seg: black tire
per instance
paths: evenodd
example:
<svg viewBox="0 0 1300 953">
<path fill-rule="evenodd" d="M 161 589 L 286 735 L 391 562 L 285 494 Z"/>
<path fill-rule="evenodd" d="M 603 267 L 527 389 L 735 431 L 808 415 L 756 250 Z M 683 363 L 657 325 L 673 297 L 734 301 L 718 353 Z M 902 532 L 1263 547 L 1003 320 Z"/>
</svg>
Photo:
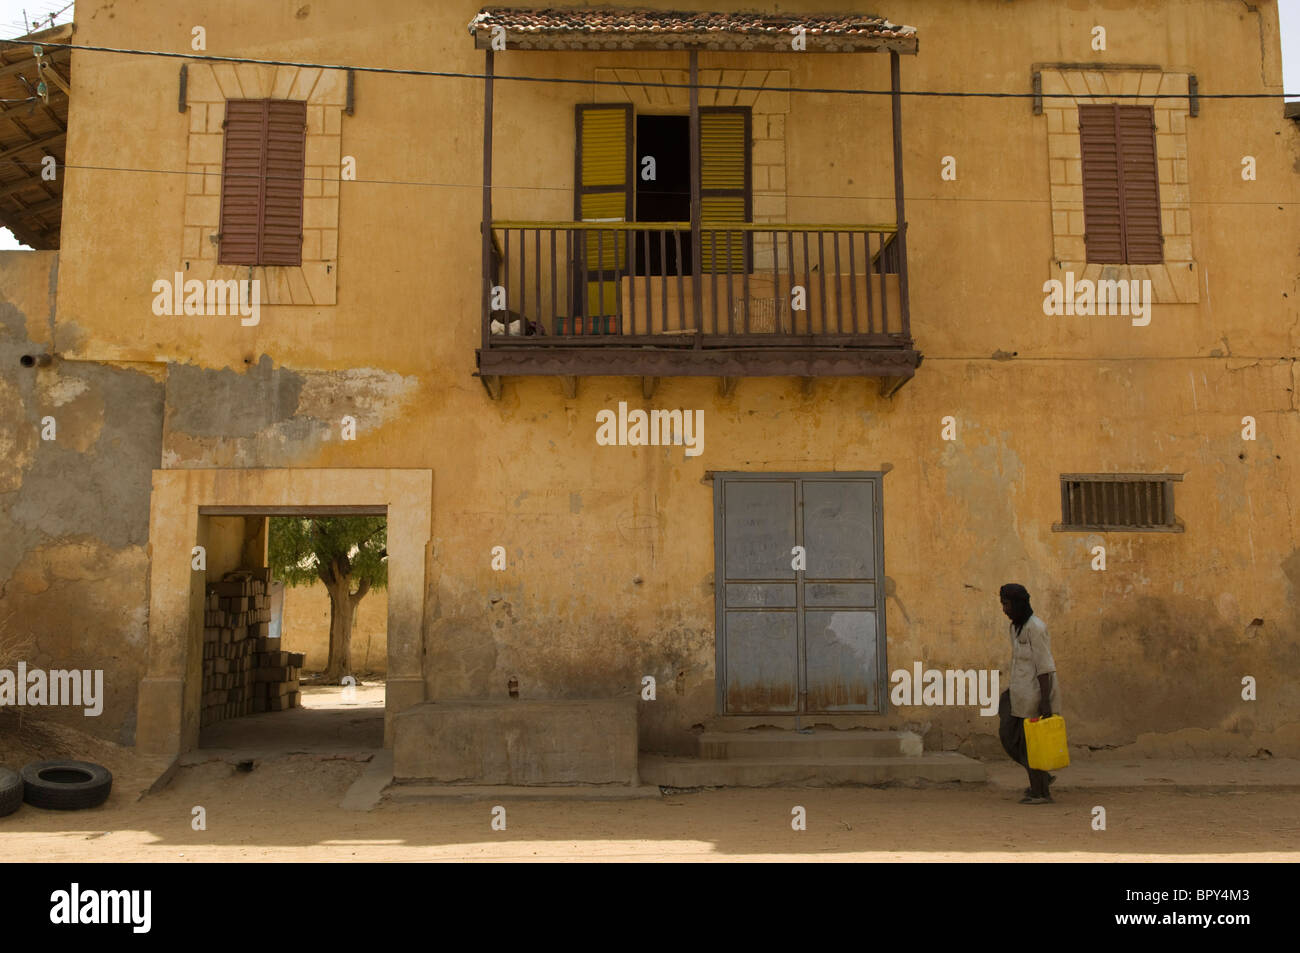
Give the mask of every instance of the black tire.
<svg viewBox="0 0 1300 953">
<path fill-rule="evenodd" d="M 21 770 L 24 792 L 23 799 L 32 806 L 52 810 L 79 810 L 98 806 L 108 799 L 112 784 L 112 775 L 106 768 L 93 763 L 78 761 L 47 761 L 28 764 Z"/>
<path fill-rule="evenodd" d="M 14 813 L 22 805 L 24 794 L 24 784 L 19 774 L 7 768 L 0 767 L 0 817 Z"/>
</svg>

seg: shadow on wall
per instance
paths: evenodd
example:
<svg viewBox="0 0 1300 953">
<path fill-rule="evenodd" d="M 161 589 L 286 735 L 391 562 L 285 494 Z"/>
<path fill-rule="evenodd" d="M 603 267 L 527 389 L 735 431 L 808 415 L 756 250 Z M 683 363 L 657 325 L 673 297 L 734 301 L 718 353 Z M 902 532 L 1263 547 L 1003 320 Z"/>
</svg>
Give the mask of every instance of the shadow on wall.
<svg viewBox="0 0 1300 953">
<path fill-rule="evenodd" d="M 282 651 L 306 654 L 304 669 L 312 672 L 325 670 L 328 659 L 330 616 L 330 600 L 324 584 L 286 588 L 277 580 L 272 587 L 283 587 L 283 608 L 277 615 L 281 624 Z M 353 670 L 358 673 L 386 674 L 387 652 L 387 590 L 371 590 L 359 604 L 352 634 L 351 649 Z M 273 600 L 280 598 L 273 593 Z"/>
</svg>

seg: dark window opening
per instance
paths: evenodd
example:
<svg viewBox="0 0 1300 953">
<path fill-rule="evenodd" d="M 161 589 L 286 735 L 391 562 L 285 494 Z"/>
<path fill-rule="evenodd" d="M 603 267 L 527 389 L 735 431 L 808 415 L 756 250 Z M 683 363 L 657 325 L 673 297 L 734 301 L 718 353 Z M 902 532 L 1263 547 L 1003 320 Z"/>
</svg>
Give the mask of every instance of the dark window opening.
<svg viewBox="0 0 1300 953">
<path fill-rule="evenodd" d="M 638 222 L 689 222 L 691 215 L 690 121 L 688 116 L 651 116 L 636 116 L 635 215 Z M 692 258 L 690 229 L 681 231 L 639 233 L 634 251 L 634 271 L 639 276 L 690 274 Z M 651 163 L 646 160 L 652 160 L 654 178 L 649 178 Z"/>
<path fill-rule="evenodd" d="M 1174 512 L 1174 484 L 1183 478 L 1177 474 L 1064 474 L 1060 479 L 1062 520 L 1053 530 L 1128 531 L 1151 531 L 1180 532 L 1184 529 Z"/>
</svg>

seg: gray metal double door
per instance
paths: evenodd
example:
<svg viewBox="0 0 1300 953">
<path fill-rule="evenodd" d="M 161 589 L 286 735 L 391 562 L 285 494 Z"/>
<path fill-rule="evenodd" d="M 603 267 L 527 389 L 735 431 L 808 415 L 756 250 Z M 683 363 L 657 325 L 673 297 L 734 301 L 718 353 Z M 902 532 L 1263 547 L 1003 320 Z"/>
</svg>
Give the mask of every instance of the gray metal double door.
<svg viewBox="0 0 1300 953">
<path fill-rule="evenodd" d="M 825 712 L 883 712 L 886 695 L 886 640 L 883 597 L 881 474 L 876 472 L 804 474 L 721 473 L 715 475 L 715 574 L 718 707 L 723 714 Z"/>
</svg>

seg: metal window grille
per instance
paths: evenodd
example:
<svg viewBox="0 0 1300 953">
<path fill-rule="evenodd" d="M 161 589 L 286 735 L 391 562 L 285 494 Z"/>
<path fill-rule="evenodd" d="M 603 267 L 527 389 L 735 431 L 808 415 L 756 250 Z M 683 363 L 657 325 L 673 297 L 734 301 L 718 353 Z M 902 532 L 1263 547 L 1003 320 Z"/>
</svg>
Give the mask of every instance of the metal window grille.
<svg viewBox="0 0 1300 953">
<path fill-rule="evenodd" d="M 1174 483 L 1181 480 L 1180 474 L 1064 474 L 1060 479 L 1062 518 L 1060 529 L 1118 530 L 1159 530 L 1176 531 L 1181 529 L 1174 512 Z"/>
</svg>

